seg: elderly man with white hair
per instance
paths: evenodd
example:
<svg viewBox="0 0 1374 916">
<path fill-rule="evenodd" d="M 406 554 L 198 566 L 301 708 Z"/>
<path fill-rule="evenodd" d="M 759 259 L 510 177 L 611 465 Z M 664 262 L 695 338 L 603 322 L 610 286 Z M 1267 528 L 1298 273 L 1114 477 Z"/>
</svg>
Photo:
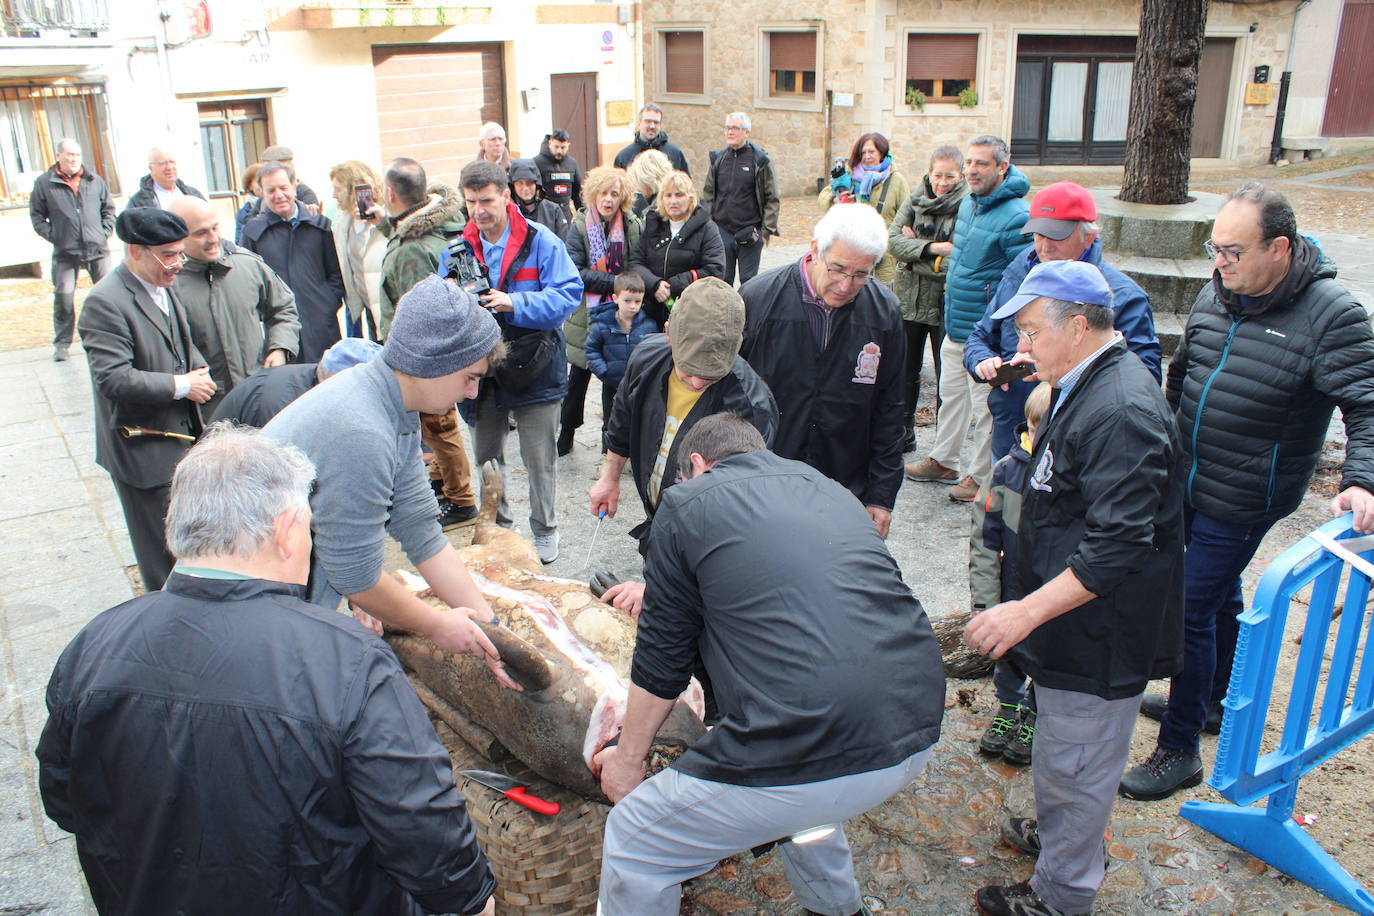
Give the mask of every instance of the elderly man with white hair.
<svg viewBox="0 0 1374 916">
<path fill-rule="evenodd" d="M 148 156 L 149 173 L 140 179 L 140 189 L 129 198 L 126 209 L 141 207 L 155 207 L 167 210 L 172 201 L 184 195 L 205 199 L 205 194 L 179 179 L 177 156 L 173 148 L 163 145 L 151 147 Z"/>
<path fill-rule="evenodd" d="M 504 128 L 496 122 L 485 122 L 479 130 L 479 139 L 478 154 L 473 162 L 488 161 L 499 165 L 504 169 L 510 170 L 511 159 L 507 145 L 507 137 Z"/>
<path fill-rule="evenodd" d="M 887 225 L 877 211 L 864 204 L 843 204 L 832 207 L 815 227 L 808 253 L 799 261 L 759 275 L 741 288 L 748 319 L 741 354 L 775 394 L 781 419 L 772 450 L 782 457 L 804 461 L 850 490 L 865 505 L 879 533 L 886 538 L 902 474 L 903 405 L 902 372 L 906 347 L 898 301 L 888 288 L 874 279 L 874 268 L 887 249 Z"/>
<path fill-rule="evenodd" d="M 167 543 L 178 561 L 165 587 L 108 610 L 83 628 L 61 655 L 47 688 L 48 719 L 37 750 L 42 798 L 49 817 L 76 836 L 78 855 L 97 909 L 103 913 L 490 913 L 495 881 L 454 783 L 448 756 L 390 648 L 356 621 L 304 600 L 312 550 L 310 496 L 314 467 L 301 451 L 247 427 L 215 426 L 176 468 L 167 520 Z"/>
<path fill-rule="evenodd" d="M 724 126 L 725 148 L 711 152 L 701 203 L 719 229 L 725 252 L 725 281 L 734 283 L 737 269 L 740 284 L 746 283 L 758 274 L 762 251 L 771 236 L 778 236 L 780 199 L 775 175 L 770 158 L 764 150 L 750 140 L 751 120 L 747 112 L 737 111 L 727 115 Z"/>
</svg>

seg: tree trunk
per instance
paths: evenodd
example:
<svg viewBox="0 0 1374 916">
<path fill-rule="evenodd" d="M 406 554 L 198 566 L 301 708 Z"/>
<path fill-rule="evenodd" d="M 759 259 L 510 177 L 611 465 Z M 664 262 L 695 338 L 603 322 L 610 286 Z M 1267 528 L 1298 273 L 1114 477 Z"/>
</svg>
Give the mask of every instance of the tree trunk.
<svg viewBox="0 0 1374 916">
<path fill-rule="evenodd" d="M 1192 132 L 1200 61 L 1210 0 L 1143 0 L 1130 100 L 1124 182 L 1119 196 L 1122 201 L 1151 204 L 1177 204 L 1187 202 Z"/>
</svg>

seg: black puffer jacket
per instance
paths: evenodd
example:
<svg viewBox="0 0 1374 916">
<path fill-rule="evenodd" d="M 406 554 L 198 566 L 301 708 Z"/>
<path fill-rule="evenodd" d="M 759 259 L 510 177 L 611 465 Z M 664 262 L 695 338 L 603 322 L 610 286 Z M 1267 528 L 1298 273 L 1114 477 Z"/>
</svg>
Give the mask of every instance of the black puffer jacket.
<svg viewBox="0 0 1374 916">
<path fill-rule="evenodd" d="M 139 182 L 140 188 L 129 198 L 125 209 L 130 209 L 138 207 L 157 207 L 158 203 L 155 191 L 153 189 L 153 177 L 149 174 L 142 177 Z M 175 184 L 185 194 L 205 199 L 204 195 L 200 190 L 188 185 L 178 177 Z"/>
<path fill-rule="evenodd" d="M 105 180 L 88 170 L 83 170 L 77 192 L 73 193 L 54 165 L 36 180 L 30 198 L 31 222 L 36 233 L 53 245 L 54 254 L 89 261 L 98 260 L 108 254 L 108 239 L 114 230 L 116 211 Z"/>
<path fill-rule="evenodd" d="M 1306 239 L 1298 239 L 1289 275 L 1272 294 L 1245 302 L 1223 288 L 1218 277 L 1197 296 L 1185 332 L 1168 371 L 1166 390 L 1170 405 L 1175 408 L 1189 463 L 1185 492 L 1191 506 L 1206 515 L 1242 524 L 1270 523 L 1291 513 L 1299 504 L 1317 463 L 1334 407 L 1340 406 L 1348 440 L 1341 488 L 1357 485 L 1374 492 L 1374 337 L 1366 311 L 1336 279 L 1336 266 Z"/>
<path fill-rule="evenodd" d="M 666 304 L 657 301 L 653 293 L 660 280 L 666 280 L 670 287 L 670 297 L 675 299 L 694 281 L 707 276 L 720 278 L 724 277 L 724 248 L 719 231 L 702 206 L 697 206 L 674 238 L 671 233 L 671 224 L 656 208 L 646 212 L 637 254 L 632 260 L 633 267 L 643 276 L 645 285 L 644 310 L 662 330 L 668 316 Z"/>
</svg>

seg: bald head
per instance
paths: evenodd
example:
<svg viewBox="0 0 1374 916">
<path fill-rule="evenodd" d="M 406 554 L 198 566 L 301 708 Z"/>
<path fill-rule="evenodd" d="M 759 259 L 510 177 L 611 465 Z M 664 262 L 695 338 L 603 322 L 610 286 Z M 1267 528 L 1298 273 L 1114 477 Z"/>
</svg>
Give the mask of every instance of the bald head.
<svg viewBox="0 0 1374 916">
<path fill-rule="evenodd" d="M 165 190 L 175 189 L 178 176 L 176 156 L 174 151 L 160 146 L 155 146 L 149 150 L 149 172 L 154 181 Z"/>
<path fill-rule="evenodd" d="M 188 258 L 205 262 L 214 261 L 220 257 L 222 250 L 218 214 L 210 203 L 192 195 L 184 195 L 173 200 L 166 209 L 184 220 L 188 229 L 185 252 Z"/>
</svg>

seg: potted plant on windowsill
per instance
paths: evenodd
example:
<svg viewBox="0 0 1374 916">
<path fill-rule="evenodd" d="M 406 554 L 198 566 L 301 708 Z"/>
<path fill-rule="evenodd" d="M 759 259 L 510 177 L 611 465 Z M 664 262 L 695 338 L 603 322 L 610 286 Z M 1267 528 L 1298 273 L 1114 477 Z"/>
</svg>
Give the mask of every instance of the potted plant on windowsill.
<svg viewBox="0 0 1374 916">
<path fill-rule="evenodd" d="M 905 101 L 907 105 L 920 111 L 925 112 L 926 96 L 923 91 L 915 87 L 907 87 L 905 94 Z"/>
<path fill-rule="evenodd" d="M 961 109 L 971 109 L 977 105 L 979 99 L 977 91 L 971 86 L 960 91 L 958 95 L 958 104 Z"/>
</svg>

